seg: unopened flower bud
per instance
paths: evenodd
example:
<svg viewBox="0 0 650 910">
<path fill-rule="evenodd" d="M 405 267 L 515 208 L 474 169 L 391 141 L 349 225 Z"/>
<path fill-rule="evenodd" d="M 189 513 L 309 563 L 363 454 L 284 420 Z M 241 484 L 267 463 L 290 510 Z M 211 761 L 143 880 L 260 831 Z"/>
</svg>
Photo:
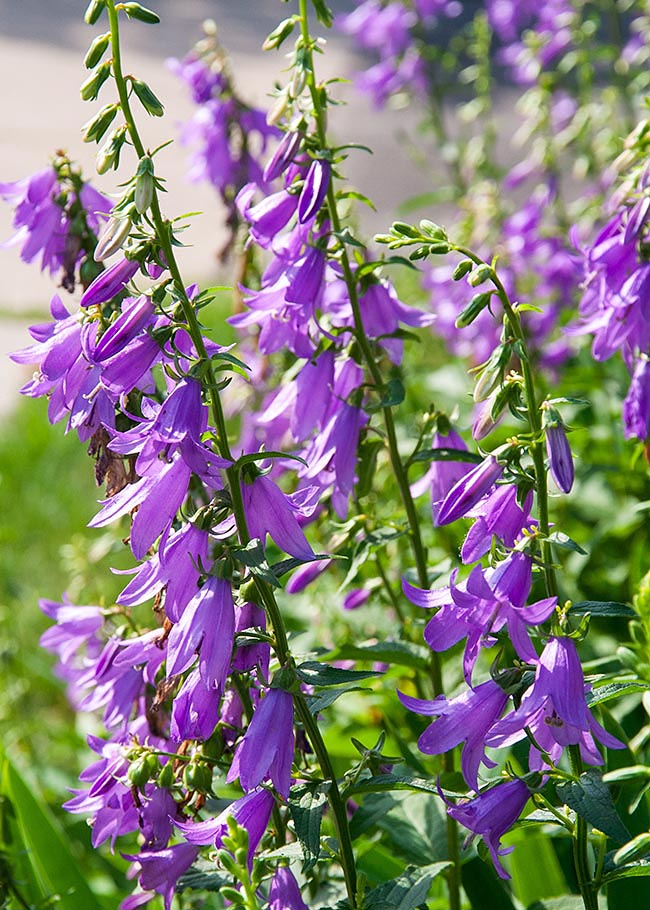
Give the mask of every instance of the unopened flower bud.
<svg viewBox="0 0 650 910">
<path fill-rule="evenodd" d="M 156 13 L 136 2 L 123 2 L 120 5 L 129 18 L 141 21 L 150 24 L 157 24 L 160 22 L 160 18 Z"/>
<path fill-rule="evenodd" d="M 437 517 L 436 526 L 448 524 L 465 515 L 488 491 L 503 473 L 503 466 L 492 455 L 488 457 L 458 481 L 449 492 L 441 504 Z"/>
<path fill-rule="evenodd" d="M 144 108 L 150 115 L 158 117 L 163 116 L 164 112 L 164 107 L 160 101 L 148 85 L 144 81 L 132 78 L 131 83 L 134 92 Z"/>
<path fill-rule="evenodd" d="M 154 189 L 155 185 L 153 176 L 149 173 L 142 173 L 136 178 L 136 182 L 134 198 L 135 208 L 139 214 L 144 214 L 149 208 L 153 200 Z"/>
<path fill-rule="evenodd" d="M 93 258 L 96 262 L 100 262 L 114 254 L 117 250 L 121 248 L 128 237 L 132 226 L 130 218 L 125 218 L 111 217 L 95 249 Z"/>
<path fill-rule="evenodd" d="M 80 92 L 82 100 L 87 101 L 96 99 L 102 86 L 109 76 L 111 69 L 111 62 L 107 61 L 96 69 L 81 86 Z"/>
<path fill-rule="evenodd" d="M 546 435 L 546 442 L 550 473 L 558 487 L 563 493 L 569 493 L 573 485 L 574 477 L 574 466 L 570 447 L 564 425 L 560 422 L 554 422 L 547 425 L 545 429 Z"/>
<path fill-rule="evenodd" d="M 262 50 L 267 51 L 275 48 L 279 48 L 286 38 L 290 35 L 294 28 L 297 21 L 297 17 L 292 16 L 281 21 L 278 25 L 266 38 L 262 45 Z"/>
<path fill-rule="evenodd" d="M 202 792 L 210 791 L 213 775 L 211 767 L 204 762 L 193 762 L 188 763 L 183 772 L 183 782 L 188 790 L 196 790 Z"/>
<path fill-rule="evenodd" d="M 100 61 L 110 43 L 110 33 L 106 33 L 96 37 L 91 44 L 84 60 L 85 67 L 92 70 Z"/>
<path fill-rule="evenodd" d="M 485 263 L 481 263 L 470 272 L 468 278 L 468 282 L 472 287 L 476 287 L 490 279 L 494 273 L 491 267 Z"/>
<path fill-rule="evenodd" d="M 474 296 L 468 305 L 460 313 L 455 322 L 456 328 L 462 328 L 471 324 L 489 304 L 493 292 L 484 292 Z"/>
<path fill-rule="evenodd" d="M 326 196 L 329 184 L 331 166 L 329 162 L 323 159 L 315 159 L 310 166 L 298 203 L 298 221 L 303 224 L 315 216 L 320 208 Z"/>
<path fill-rule="evenodd" d="M 119 104 L 110 104 L 103 107 L 84 127 L 83 141 L 87 142 L 100 140 L 109 128 L 115 117 L 119 108 Z"/>
<path fill-rule="evenodd" d="M 89 25 L 95 24 L 99 18 L 105 7 L 105 0 L 91 0 L 91 1 L 86 9 L 84 16 L 84 21 Z"/>
<path fill-rule="evenodd" d="M 454 270 L 452 274 L 452 278 L 455 282 L 461 279 L 472 270 L 474 263 L 469 259 L 465 259 L 458 263 Z"/>
<path fill-rule="evenodd" d="M 268 126 L 275 126 L 283 118 L 288 106 L 288 93 L 286 88 L 281 91 L 276 100 L 267 113 L 266 120 Z"/>
</svg>

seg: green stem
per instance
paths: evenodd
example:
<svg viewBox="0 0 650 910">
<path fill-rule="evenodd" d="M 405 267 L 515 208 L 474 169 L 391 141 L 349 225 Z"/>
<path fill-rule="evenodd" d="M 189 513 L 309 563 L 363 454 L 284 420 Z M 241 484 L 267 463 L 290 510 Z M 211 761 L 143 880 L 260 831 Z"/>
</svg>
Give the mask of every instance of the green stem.
<svg viewBox="0 0 650 910">
<path fill-rule="evenodd" d="M 189 332 L 205 371 L 209 387 L 212 414 L 217 432 L 218 454 L 232 461 L 223 411 L 213 370 L 205 346 L 196 313 L 186 293 L 171 241 L 170 224 L 163 219 L 156 190 L 151 207 L 152 220 L 180 301 Z M 296 709 L 316 754 L 324 777 L 331 782 L 328 797 L 334 818 L 340 845 L 340 857 L 351 907 L 356 908 L 356 875 L 353 850 L 345 806 L 339 790 L 334 769 L 325 744 L 315 720 L 309 711 L 304 695 L 299 692 L 293 695 Z M 122 110 L 131 140 L 137 155 L 142 158 L 145 152 L 130 106 L 128 92 L 121 65 L 118 15 L 114 0 L 107 0 L 113 55 L 113 71 Z M 283 620 L 273 593 L 268 585 L 256 579 L 256 586 L 268 614 L 274 633 L 276 654 L 282 666 L 293 666 L 294 662 L 289 647 Z M 240 542 L 245 546 L 249 539 L 243 503 L 238 466 L 233 465 L 226 470 Z"/>
<path fill-rule="evenodd" d="M 587 828 L 587 822 L 583 817 L 577 814 L 576 819 L 573 847 L 574 864 L 579 887 L 585 910 L 598 910 L 598 899 L 589 867 Z M 578 745 L 569 746 L 569 752 L 572 770 L 575 776 L 579 777 L 582 771 L 582 762 Z"/>
<path fill-rule="evenodd" d="M 494 269 L 492 269 L 491 279 L 504 310 L 512 334 L 520 344 L 523 354 L 520 360 L 526 398 L 526 407 L 531 437 L 530 450 L 535 472 L 537 495 L 539 529 L 541 533 L 541 550 L 546 588 L 548 596 L 557 596 L 558 592 L 557 582 L 552 562 L 551 546 L 548 540 L 550 529 L 547 475 L 545 471 L 542 423 L 538 397 L 536 391 L 534 377 L 527 350 L 527 341 L 523 331 L 519 315 L 513 306 L 505 289 Z M 486 264 L 477 254 L 462 246 L 454 246 L 455 250 L 478 265 Z"/>
<path fill-rule="evenodd" d="M 400 456 L 393 413 L 391 407 L 381 407 L 392 469 L 397 482 L 410 530 L 410 538 L 420 586 L 428 588 L 427 559 L 420 531 L 418 515 L 410 490 L 407 474 Z M 344 242 L 341 240 L 340 262 L 353 314 L 356 341 L 359 345 L 365 363 L 378 393 L 384 386 L 383 378 L 364 328 L 356 282 Z M 321 149 L 328 149 L 324 111 L 316 81 L 313 63 L 313 42 L 309 31 L 308 10 L 308 0 L 299 0 L 299 12 L 304 55 L 305 74 L 313 105 L 314 118 L 317 135 Z M 459 844 L 457 823 L 447 815 L 447 841 L 451 866 L 447 876 L 449 892 L 449 910 L 460 910 L 460 869 Z M 333 179 L 330 179 L 327 194 L 327 204 L 333 233 L 340 238 L 342 226 L 338 211 Z M 434 652 L 431 661 L 431 677 L 434 695 L 442 694 L 442 670 L 440 656 Z M 453 751 L 444 756 L 445 770 L 452 770 L 454 766 Z"/>
</svg>

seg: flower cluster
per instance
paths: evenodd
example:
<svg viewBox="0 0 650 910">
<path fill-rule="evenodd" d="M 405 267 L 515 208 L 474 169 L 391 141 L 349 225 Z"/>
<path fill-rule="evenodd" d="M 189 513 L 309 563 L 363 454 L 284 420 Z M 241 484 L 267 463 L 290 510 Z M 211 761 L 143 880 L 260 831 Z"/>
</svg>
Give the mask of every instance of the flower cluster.
<svg viewBox="0 0 650 910">
<path fill-rule="evenodd" d="M 182 60 L 168 60 L 169 67 L 188 87 L 192 100 L 198 106 L 191 119 L 182 127 L 181 142 L 194 148 L 190 160 L 189 179 L 198 182 L 206 181 L 216 189 L 227 211 L 226 222 L 230 236 L 222 254 L 226 254 L 232 245 L 238 222 L 238 212 L 233 200 L 246 182 L 261 181 L 264 155 L 269 141 L 278 132 L 267 124 L 265 112 L 242 101 L 236 93 L 225 53 L 217 41 L 214 23 L 206 22 L 204 26 L 206 34 L 191 53 Z"/>
<path fill-rule="evenodd" d="M 338 18 L 338 27 L 345 33 L 352 36 L 360 48 L 380 56 L 379 62 L 355 75 L 355 84 L 358 90 L 369 96 L 376 108 L 383 108 L 391 97 L 403 92 L 424 98 L 430 89 L 430 77 L 427 56 L 427 33 L 436 25 L 439 17 L 455 19 L 462 13 L 462 4 L 456 0 L 416 0 L 413 5 L 397 0 L 359 0 L 354 11 Z"/>
<path fill-rule="evenodd" d="M 646 250 L 650 209 L 649 182 L 647 172 L 643 171 L 631 192 L 593 241 L 582 249 L 585 276 L 576 333 L 593 335 L 592 353 L 596 360 L 605 360 L 620 351 L 631 375 L 631 382 L 623 407 L 623 418 L 626 438 L 637 438 L 645 443 L 650 437 L 650 370 L 647 365 L 650 354 L 650 314 L 648 310 L 646 288 L 650 286 L 650 265 L 647 261 Z"/>
<path fill-rule="evenodd" d="M 82 265 L 80 280 L 85 287 L 95 275 L 95 266 L 91 258 L 97 242 L 97 235 L 112 206 L 110 201 L 85 181 L 65 156 L 61 155 L 54 159 L 52 165 L 24 179 L 11 183 L 0 183 L 0 197 L 14 208 L 13 224 L 17 232 L 1 246 L 19 246 L 22 260 L 29 264 L 40 258 L 40 269 L 59 279 L 62 286 L 69 291 L 74 291 L 76 267 Z"/>
</svg>

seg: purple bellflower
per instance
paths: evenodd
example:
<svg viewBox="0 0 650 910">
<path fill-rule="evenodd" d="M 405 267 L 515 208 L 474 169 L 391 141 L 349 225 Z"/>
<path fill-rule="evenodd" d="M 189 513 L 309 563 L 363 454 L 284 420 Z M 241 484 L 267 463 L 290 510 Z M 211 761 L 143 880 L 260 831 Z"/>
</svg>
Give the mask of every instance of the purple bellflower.
<svg viewBox="0 0 650 910">
<path fill-rule="evenodd" d="M 315 555 L 298 521 L 299 510 L 294 507 L 291 501 L 268 476 L 259 475 L 250 483 L 245 481 L 242 485 L 242 496 L 249 533 L 252 538 L 259 538 L 264 546 L 268 534 L 277 546 L 289 554 L 299 559 L 306 560 L 313 560 Z"/>
<path fill-rule="evenodd" d="M 137 864 L 139 883 L 143 890 L 152 892 L 149 899 L 160 893 L 164 898 L 164 910 L 171 910 L 176 885 L 179 878 L 192 864 L 198 855 L 199 849 L 193 845 L 185 843 L 176 845 L 159 850 L 144 850 L 135 855 L 124 854 L 124 858 Z M 140 895 L 136 894 L 121 904 L 122 910 L 126 910 L 141 905 Z"/>
<path fill-rule="evenodd" d="M 418 699 L 398 692 L 398 696 L 406 708 L 417 713 L 437 717 L 422 734 L 417 742 L 420 751 L 427 754 L 442 754 L 463 743 L 461 763 L 464 778 L 473 789 L 478 790 L 478 771 L 481 763 L 492 768 L 496 764 L 485 756 L 485 735 L 502 714 L 508 699 L 507 693 L 496 683 L 490 679 L 473 689 L 468 689 L 459 696 L 449 700 L 443 694 L 431 701 Z"/>
<path fill-rule="evenodd" d="M 484 791 L 474 798 L 455 805 L 448 804 L 447 813 L 475 835 L 480 835 L 487 845 L 497 873 L 501 879 L 511 878 L 500 862 L 501 857 L 513 851 L 514 847 L 500 848 L 500 839 L 509 830 L 519 817 L 529 799 L 529 789 L 522 780 L 509 780 Z"/>
<path fill-rule="evenodd" d="M 512 548 L 524 529 L 537 523 L 530 516 L 533 500 L 532 491 L 527 495 L 522 508 L 517 501 L 517 487 L 512 484 L 504 484 L 497 487 L 468 511 L 467 516 L 476 519 L 469 531 L 461 548 L 461 557 L 464 563 L 468 564 L 476 561 L 489 552 L 495 536 L 501 540 L 507 548 Z"/>
<path fill-rule="evenodd" d="M 206 687 L 215 689 L 223 686 L 229 671 L 234 641 L 234 607 L 231 586 L 225 579 L 209 576 L 204 585 L 197 592 L 185 608 L 178 623 L 171 630 L 168 641 L 167 674 L 171 676 L 187 670 L 194 661 L 195 655 L 199 651 L 199 671 L 201 679 Z"/>
<path fill-rule="evenodd" d="M 177 742 L 188 740 L 206 741 L 211 736 L 220 718 L 220 691 L 206 684 L 201 677 L 200 671 L 198 667 L 189 673 L 173 701 L 170 726 L 170 737 L 172 741 Z"/>
<path fill-rule="evenodd" d="M 624 748 L 624 744 L 606 731 L 595 719 L 588 708 L 585 697 L 585 685 L 581 662 L 574 641 L 567 637 L 550 637 L 538 661 L 533 685 L 525 692 L 517 709 L 494 725 L 486 738 L 486 743 L 491 746 L 504 747 L 525 738 L 527 728 L 556 763 L 566 746 L 579 745 L 582 759 L 589 764 L 602 764 L 602 759 L 594 743 L 594 736 L 608 748 Z M 531 745 L 530 767 L 539 771 L 543 765 L 542 755 Z"/>
<path fill-rule="evenodd" d="M 647 354 L 642 354 L 637 359 L 634 366 L 631 383 L 623 405 L 623 412 L 624 430 L 626 439 L 636 438 L 646 443 L 650 436 L 650 361 Z"/>
<path fill-rule="evenodd" d="M 176 826 L 189 843 L 200 845 L 213 844 L 218 847 L 222 847 L 222 839 L 228 832 L 228 818 L 232 817 L 240 826 L 246 828 L 249 836 L 248 857 L 249 868 L 252 867 L 252 859 L 268 825 L 275 801 L 272 792 L 266 788 L 258 787 L 226 808 L 217 818 L 202 822 L 175 822 Z"/>
<path fill-rule="evenodd" d="M 80 306 L 85 308 L 104 303 L 110 300 L 123 290 L 139 269 L 139 262 L 121 256 L 115 263 L 99 274 L 83 293 L 80 302 Z"/>
<path fill-rule="evenodd" d="M 440 506 L 438 513 L 436 524 L 440 526 L 451 523 L 466 514 L 487 493 L 500 477 L 503 472 L 503 467 L 493 456 L 489 456 L 465 475 L 464 474 L 448 493 Z"/>
<path fill-rule="evenodd" d="M 302 898 L 299 886 L 289 866 L 278 866 L 274 873 L 269 890 L 269 903 L 268 910 L 310 910 Z"/>
<path fill-rule="evenodd" d="M 247 793 L 257 787 L 269 776 L 276 790 L 286 799 L 291 785 L 291 766 L 293 761 L 295 742 L 293 727 L 293 703 L 291 693 L 278 688 L 271 688 L 263 699 L 259 703 L 244 737 L 238 746 L 226 780 L 230 783 L 238 777 L 242 787 Z"/>
<path fill-rule="evenodd" d="M 574 468 L 571 450 L 564 425 L 560 422 L 549 423 L 545 428 L 546 443 L 550 473 L 559 489 L 566 494 L 570 493 L 574 479 Z"/>
</svg>

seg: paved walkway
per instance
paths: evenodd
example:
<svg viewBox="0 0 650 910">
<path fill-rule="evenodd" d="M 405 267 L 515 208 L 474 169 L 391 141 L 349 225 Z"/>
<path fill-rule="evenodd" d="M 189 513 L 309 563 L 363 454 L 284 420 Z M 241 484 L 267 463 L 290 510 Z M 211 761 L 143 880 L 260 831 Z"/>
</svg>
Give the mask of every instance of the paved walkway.
<svg viewBox="0 0 650 910">
<path fill-rule="evenodd" d="M 78 88 L 87 75 L 82 62 L 85 51 L 97 28 L 91 29 L 82 22 L 82 0 L 0 0 L 0 80 L 5 128 L 0 137 L 0 181 L 19 179 L 45 166 L 55 149 L 63 148 L 82 165 L 85 174 L 94 175 L 94 148 L 80 141 L 80 128 L 99 106 L 81 102 Z M 152 6 L 161 14 L 161 25 L 153 27 L 132 21 L 124 31 L 125 69 L 149 81 L 170 112 L 168 117 L 143 121 L 147 144 L 152 147 L 170 137 L 177 123 L 189 117 L 193 109 L 183 86 L 166 70 L 165 59 L 171 56 L 183 56 L 200 34 L 200 22 L 210 16 L 217 21 L 222 41 L 229 50 L 241 96 L 265 107 L 269 90 L 285 64 L 284 53 L 259 51 L 264 37 L 290 9 L 276 0 L 152 0 Z M 404 157 L 397 134 L 415 125 L 408 111 L 387 119 L 373 111 L 347 87 L 339 91 L 353 106 L 334 109 L 331 116 L 332 131 L 343 141 L 361 142 L 377 150 L 374 156 L 354 151 L 345 169 L 350 181 L 373 199 L 379 211 L 369 228 L 385 228 L 397 199 L 421 191 L 421 178 L 406 159 L 403 168 L 396 168 L 394 163 Z M 0 414 L 8 412 L 15 402 L 15 391 L 26 376 L 3 355 L 27 342 L 26 325 L 45 316 L 54 289 L 51 280 L 20 261 L 16 249 L 0 250 L 2 285 L 0 293 Z M 176 143 L 160 156 L 160 166 L 170 190 L 164 201 L 169 214 L 203 210 L 184 239 L 192 246 L 182 253 L 183 273 L 214 282 L 213 251 L 218 243 L 218 226 L 221 219 L 216 199 L 206 187 L 189 184 L 184 176 L 187 151 Z M 345 36 L 329 34 L 326 52 L 318 61 L 320 77 L 350 72 L 361 65 Z M 9 207 L 0 202 L 0 241 L 12 234 Z M 116 189 L 113 174 L 97 180 L 97 186 L 109 194 Z M 340 0 L 331 4 L 338 10 L 351 10 L 353 0 Z"/>
</svg>

